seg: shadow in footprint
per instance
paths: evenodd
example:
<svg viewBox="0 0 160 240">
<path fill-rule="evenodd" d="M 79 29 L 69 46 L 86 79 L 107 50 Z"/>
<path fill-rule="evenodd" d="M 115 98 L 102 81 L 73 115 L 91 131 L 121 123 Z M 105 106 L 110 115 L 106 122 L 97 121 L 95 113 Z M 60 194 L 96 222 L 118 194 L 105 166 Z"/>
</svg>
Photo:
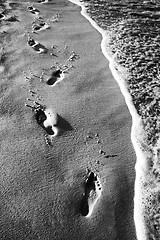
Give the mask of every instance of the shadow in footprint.
<svg viewBox="0 0 160 240">
<path fill-rule="evenodd" d="M 42 126 L 44 121 L 47 119 L 47 118 L 43 110 L 41 109 L 39 109 L 35 111 L 35 117 L 37 121 L 38 124 Z"/>
<path fill-rule="evenodd" d="M 13 22 L 19 22 L 19 21 L 16 16 L 12 16 L 8 18 L 7 17 L 6 21 Z"/>
<path fill-rule="evenodd" d="M 58 70 L 53 72 L 50 78 L 47 80 L 47 84 L 51 86 L 60 78 L 62 73 L 63 73 L 62 70 L 58 69 Z"/>
<path fill-rule="evenodd" d="M 32 27 L 34 31 L 38 31 L 41 30 L 42 27 L 39 25 L 35 25 Z"/>
<path fill-rule="evenodd" d="M 29 11 L 33 14 L 38 14 L 40 12 L 38 10 Z"/>
<path fill-rule="evenodd" d="M 29 6 L 28 9 L 32 14 L 39 14 L 41 12 L 39 10 L 31 6 Z"/>
<path fill-rule="evenodd" d="M 90 172 L 90 173 L 87 180 L 86 180 L 84 188 L 85 189 L 85 193 L 82 199 L 80 207 L 80 212 L 82 216 L 87 216 L 89 213 L 89 208 L 88 199 L 91 192 L 91 191 L 95 191 L 96 190 L 95 186 L 95 182 L 97 179 L 97 178 L 93 172 Z"/>
<path fill-rule="evenodd" d="M 89 212 L 88 200 L 86 196 L 85 195 L 82 199 L 80 207 L 80 212 L 82 216 L 87 216 Z"/>
<path fill-rule="evenodd" d="M 51 126 L 45 127 L 43 125 L 43 129 L 47 132 L 48 135 L 55 135 L 55 133 L 52 128 Z"/>
<path fill-rule="evenodd" d="M 94 183 L 95 179 L 96 181 L 95 176 L 93 172 L 91 172 L 85 184 L 85 195 L 88 195 L 91 190 L 94 190 L 95 192 L 95 181 Z"/>
<path fill-rule="evenodd" d="M 115 157 L 119 156 L 115 154 L 116 155 L 106 155 L 105 158 Z"/>
<path fill-rule="evenodd" d="M 0 14 L 0 20 L 5 18 L 5 15 L 1 13 Z"/>
<path fill-rule="evenodd" d="M 30 38 L 29 38 L 27 42 L 30 47 L 31 45 L 31 47 L 35 45 L 36 43 L 34 39 Z"/>
<path fill-rule="evenodd" d="M 57 80 L 57 77 L 53 76 L 54 77 L 49 78 L 47 82 L 47 84 L 52 86 Z"/>
</svg>

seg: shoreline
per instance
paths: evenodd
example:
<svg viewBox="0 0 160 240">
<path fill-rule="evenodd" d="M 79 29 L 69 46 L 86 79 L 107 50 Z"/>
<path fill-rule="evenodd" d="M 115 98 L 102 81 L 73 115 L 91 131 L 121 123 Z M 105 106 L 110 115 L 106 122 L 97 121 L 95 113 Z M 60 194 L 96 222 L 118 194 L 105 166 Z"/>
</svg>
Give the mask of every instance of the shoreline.
<svg viewBox="0 0 160 240">
<path fill-rule="evenodd" d="M 148 166 L 147 165 L 146 157 L 140 149 L 139 142 L 138 144 L 138 140 L 136 137 L 136 132 L 140 131 L 138 130 L 143 131 L 142 121 L 140 116 L 139 116 L 135 107 L 133 104 L 131 97 L 128 90 L 124 79 L 120 76 L 121 74 L 115 68 L 114 58 L 109 55 L 106 49 L 106 42 L 108 38 L 107 33 L 107 31 L 100 28 L 96 22 L 87 14 L 85 6 L 77 0 L 68 0 L 80 6 L 82 10 L 81 9 L 81 14 L 86 18 L 97 31 L 101 33 L 102 37 L 101 46 L 102 52 L 106 58 L 109 62 L 109 67 L 115 80 L 116 80 L 125 99 L 126 104 L 130 113 L 132 117 L 131 137 L 131 141 L 136 154 L 136 161 L 135 168 L 136 174 L 135 185 L 134 206 L 134 219 L 136 230 L 137 239 L 140 240 L 147 240 L 147 232 L 146 227 L 144 223 L 143 212 L 143 207 L 142 209 L 141 203 L 143 199 L 143 195 L 144 194 L 140 195 L 141 191 L 141 187 L 138 185 L 141 185 L 141 180 L 142 176 L 144 176 Z"/>
</svg>

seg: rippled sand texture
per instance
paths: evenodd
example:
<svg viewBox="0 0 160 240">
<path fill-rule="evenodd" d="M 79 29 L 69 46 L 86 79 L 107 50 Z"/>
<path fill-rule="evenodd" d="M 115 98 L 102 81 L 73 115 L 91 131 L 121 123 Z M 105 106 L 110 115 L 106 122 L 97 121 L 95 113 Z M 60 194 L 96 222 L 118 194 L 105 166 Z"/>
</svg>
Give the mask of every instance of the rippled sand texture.
<svg viewBox="0 0 160 240">
<path fill-rule="evenodd" d="M 137 176 L 135 186 L 135 215 L 135 223 L 137 227 L 137 235 L 138 239 L 160 239 L 160 210 L 159 205 L 160 201 L 159 194 L 159 179 L 160 171 L 159 166 L 160 160 L 159 156 L 160 148 L 159 139 L 160 113 L 159 108 L 160 100 L 159 96 L 160 90 L 160 67 L 159 63 L 160 57 L 160 36 L 159 32 L 160 26 L 160 8 L 159 1 L 108 1 L 98 0 L 88 1 L 84 0 L 85 4 L 88 13 L 98 24 L 101 28 L 105 29 L 108 35 L 106 42 L 106 48 L 115 65 L 115 70 L 119 72 L 119 76 L 126 80 L 128 90 L 131 96 L 134 105 L 141 118 L 141 124 L 137 127 L 139 131 L 133 131 L 132 136 L 133 144 L 135 148 L 137 156 L 136 171 Z M 141 218 L 140 223 L 145 226 L 145 232 L 143 236 L 142 232 L 143 226 L 139 225 L 139 218 Z M 136 117 L 131 113 L 135 123 Z M 141 201 L 141 206 L 137 203 Z M 141 216 L 137 212 L 142 212 Z"/>
<path fill-rule="evenodd" d="M 39 0 L 29 2 L 19 1 L 7 1 L 5 5 L 1 4 L 0 27 L 0 90 L 1 94 L 0 103 L 0 141 L 1 145 L 0 152 L 0 239 L 5 240 L 73 240 L 78 239 L 85 240 L 89 239 L 94 240 L 113 240 L 118 239 L 129 240 L 135 240 L 135 233 L 133 217 L 134 173 L 135 156 L 130 140 L 131 118 L 117 83 L 113 77 L 108 66 L 108 62 L 102 53 L 100 48 L 101 36 L 80 13 L 80 7 L 66 0 L 43 1 Z M 82 212 L 83 198 L 87 204 L 88 212 Z M 92 173 L 92 178 L 88 181 L 88 172 Z"/>
</svg>

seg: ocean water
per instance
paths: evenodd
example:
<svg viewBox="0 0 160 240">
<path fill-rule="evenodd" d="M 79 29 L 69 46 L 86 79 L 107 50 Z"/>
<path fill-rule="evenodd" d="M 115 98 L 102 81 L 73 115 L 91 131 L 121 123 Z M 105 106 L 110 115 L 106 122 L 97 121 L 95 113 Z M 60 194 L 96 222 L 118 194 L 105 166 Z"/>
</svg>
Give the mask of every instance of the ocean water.
<svg viewBox="0 0 160 240">
<path fill-rule="evenodd" d="M 146 1 L 138 0 L 79 0 L 69 0 L 81 6 L 82 10 L 81 12 L 102 35 L 102 40 L 101 47 L 103 53 L 109 61 L 109 65 L 113 75 L 118 83 L 132 117 L 131 139 L 137 156 L 135 168 L 136 174 L 134 200 L 134 218 L 137 240 L 151 240 L 160 239 L 160 136 L 160 66 L 159 62 L 160 58 L 160 0 L 150 0 Z"/>
</svg>

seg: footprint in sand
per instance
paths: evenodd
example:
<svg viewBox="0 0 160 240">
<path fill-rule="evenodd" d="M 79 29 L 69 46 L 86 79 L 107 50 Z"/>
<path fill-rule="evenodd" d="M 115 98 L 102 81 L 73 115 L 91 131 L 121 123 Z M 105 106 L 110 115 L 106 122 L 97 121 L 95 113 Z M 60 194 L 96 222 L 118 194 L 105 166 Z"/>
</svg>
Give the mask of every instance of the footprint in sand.
<svg viewBox="0 0 160 240">
<path fill-rule="evenodd" d="M 51 86 L 52 86 L 64 79 L 64 72 L 60 69 L 57 70 L 51 73 L 51 76 L 47 79 L 46 83 Z"/>
<path fill-rule="evenodd" d="M 29 46 L 33 48 L 33 49 L 39 53 L 46 53 L 48 50 L 45 46 L 39 43 L 33 39 L 29 37 L 27 42 Z"/>
<path fill-rule="evenodd" d="M 33 24 L 32 29 L 32 33 L 36 33 L 41 31 L 44 30 L 48 29 L 51 27 L 45 22 L 41 22 L 39 23 Z"/>
<path fill-rule="evenodd" d="M 33 104 L 31 105 L 27 103 L 26 102 L 25 106 L 31 108 L 35 113 L 35 118 L 37 122 L 46 132 L 49 136 L 54 137 L 58 136 L 61 133 L 65 131 L 69 131 L 73 130 L 73 129 L 69 122 L 63 118 L 58 114 L 54 112 L 51 108 L 47 108 L 43 105 L 42 105 L 35 101 L 30 100 L 32 99 L 26 99 L 32 103 L 33 101 Z"/>
<path fill-rule="evenodd" d="M 38 124 L 46 131 L 48 135 L 50 135 L 54 137 L 58 135 L 59 131 L 59 127 L 57 125 L 59 116 L 56 112 L 55 114 L 52 109 L 48 109 L 44 106 L 40 104 L 35 101 L 33 101 L 33 106 L 27 103 L 28 104 L 25 104 L 26 107 L 30 107 L 35 113 L 35 119 L 36 119 Z M 33 100 L 27 99 L 31 102 Z"/>
<path fill-rule="evenodd" d="M 37 15 L 41 12 L 40 11 L 32 6 L 28 6 L 27 9 L 33 14 L 35 14 Z"/>
<path fill-rule="evenodd" d="M 50 1 L 48 0 L 37 0 L 37 3 L 42 3 L 40 4 L 44 3 L 48 3 Z"/>
<path fill-rule="evenodd" d="M 102 192 L 102 188 L 99 177 L 94 173 L 92 172 L 90 172 L 88 177 L 85 183 L 85 194 L 82 200 L 81 207 L 81 214 L 87 218 L 89 218 L 92 214 L 97 202 L 98 201 L 100 197 Z"/>
<path fill-rule="evenodd" d="M 46 129 L 49 128 L 50 128 L 51 132 L 51 134 L 48 133 L 49 135 L 56 136 L 65 131 L 69 131 L 73 130 L 73 129 L 69 122 L 63 118 L 58 114 L 56 113 L 51 109 L 48 108 L 44 110 L 45 116 L 46 114 L 46 119 L 43 123 L 43 124 Z M 53 133 L 54 131 L 54 135 Z"/>
</svg>

